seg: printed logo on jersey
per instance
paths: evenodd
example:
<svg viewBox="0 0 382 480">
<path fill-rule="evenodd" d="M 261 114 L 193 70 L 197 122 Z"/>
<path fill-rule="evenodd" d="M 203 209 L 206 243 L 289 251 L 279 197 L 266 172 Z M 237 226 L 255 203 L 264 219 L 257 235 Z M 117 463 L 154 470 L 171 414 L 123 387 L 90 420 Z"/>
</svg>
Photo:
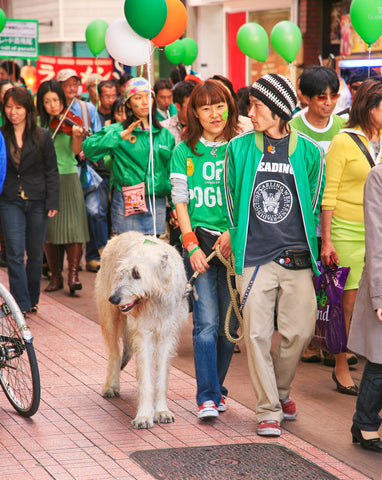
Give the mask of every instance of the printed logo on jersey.
<svg viewBox="0 0 382 480">
<path fill-rule="evenodd" d="M 253 198 L 253 207 L 258 219 L 266 223 L 279 223 L 286 219 L 290 212 L 292 207 L 293 200 L 291 192 L 285 184 L 277 181 L 264 181 L 256 187 Z"/>
<path fill-rule="evenodd" d="M 194 165 L 191 158 L 187 158 L 187 176 L 192 176 L 194 172 Z"/>
</svg>

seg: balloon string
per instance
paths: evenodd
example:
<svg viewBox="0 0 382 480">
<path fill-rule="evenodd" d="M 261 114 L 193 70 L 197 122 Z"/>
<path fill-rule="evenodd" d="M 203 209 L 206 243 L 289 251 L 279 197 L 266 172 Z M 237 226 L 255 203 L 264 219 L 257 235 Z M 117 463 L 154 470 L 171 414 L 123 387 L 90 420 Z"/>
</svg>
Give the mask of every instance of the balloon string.
<svg viewBox="0 0 382 480">
<path fill-rule="evenodd" d="M 291 63 L 289 63 L 286 71 L 286 75 L 287 77 L 291 66 Z"/>
<path fill-rule="evenodd" d="M 95 59 L 96 75 L 95 83 L 96 97 L 95 113 L 94 122 L 94 128 L 95 132 L 97 131 L 97 127 L 98 107 L 99 100 L 98 87 L 98 58 L 96 55 Z"/>
<path fill-rule="evenodd" d="M 150 90 L 149 99 L 150 104 L 149 113 L 149 129 L 150 127 L 149 133 L 150 145 L 149 164 L 151 168 L 152 186 L 152 191 L 153 189 L 152 196 L 153 200 L 152 205 L 153 226 L 154 236 L 157 234 L 156 229 L 156 216 L 155 193 L 155 185 L 154 180 L 155 182 L 154 167 L 153 146 L 152 123 L 152 114 L 151 101 L 152 97 L 151 88 L 151 56 L 153 52 L 151 50 L 148 60 L 147 64 L 148 76 L 148 81 Z"/>
<path fill-rule="evenodd" d="M 370 77 L 371 63 L 371 44 L 369 44 L 368 49 L 368 61 L 369 59 L 368 66 L 368 77 Z"/>
</svg>

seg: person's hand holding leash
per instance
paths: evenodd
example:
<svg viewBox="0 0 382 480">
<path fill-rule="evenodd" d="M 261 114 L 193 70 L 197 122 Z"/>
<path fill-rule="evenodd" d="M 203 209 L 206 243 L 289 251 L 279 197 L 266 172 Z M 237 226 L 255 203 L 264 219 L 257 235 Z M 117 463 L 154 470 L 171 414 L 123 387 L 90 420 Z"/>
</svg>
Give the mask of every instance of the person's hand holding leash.
<svg viewBox="0 0 382 480">
<path fill-rule="evenodd" d="M 219 245 L 220 251 L 224 258 L 228 258 L 232 251 L 231 249 L 230 238 L 230 234 L 228 230 L 225 232 L 221 234 L 218 238 L 213 247 L 214 250 L 218 244 Z"/>
</svg>

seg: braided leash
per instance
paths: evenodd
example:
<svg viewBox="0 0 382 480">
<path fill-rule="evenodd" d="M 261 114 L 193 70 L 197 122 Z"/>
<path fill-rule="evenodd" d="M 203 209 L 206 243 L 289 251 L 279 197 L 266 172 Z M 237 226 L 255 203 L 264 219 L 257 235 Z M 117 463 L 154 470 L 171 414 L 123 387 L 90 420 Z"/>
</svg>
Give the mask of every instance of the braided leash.
<svg viewBox="0 0 382 480">
<path fill-rule="evenodd" d="M 239 292 L 232 285 L 232 278 L 235 279 L 234 258 L 232 253 L 227 259 L 223 257 L 220 251 L 219 245 L 217 245 L 215 250 L 206 258 L 208 264 L 216 255 L 226 268 L 227 274 L 227 281 L 231 299 L 231 301 L 228 307 L 225 320 L 225 333 L 228 340 L 232 343 L 239 343 L 244 337 L 243 321 L 240 309 L 238 304 L 239 302 Z M 237 338 L 232 337 L 230 333 L 230 319 L 232 307 L 239 322 L 239 323 L 242 334 Z M 200 272 L 195 271 L 186 285 L 186 294 L 189 295 L 192 291 L 194 283 Z"/>
</svg>

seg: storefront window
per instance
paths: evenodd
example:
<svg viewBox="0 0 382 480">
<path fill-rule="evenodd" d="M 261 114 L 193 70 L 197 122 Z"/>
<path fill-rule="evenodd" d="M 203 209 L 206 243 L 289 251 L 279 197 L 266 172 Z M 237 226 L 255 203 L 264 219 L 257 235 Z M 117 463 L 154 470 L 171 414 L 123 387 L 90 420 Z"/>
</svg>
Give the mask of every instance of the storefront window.
<svg viewBox="0 0 382 480">
<path fill-rule="evenodd" d="M 268 57 L 266 62 L 259 62 L 255 60 L 249 59 L 250 65 L 249 72 L 250 70 L 250 79 L 252 83 L 262 76 L 268 73 L 275 73 L 286 74 L 289 65 L 273 48 L 269 41 L 269 50 Z M 270 40 L 270 35 L 273 28 L 278 22 L 285 20 L 290 20 L 290 9 L 279 9 L 273 10 L 251 12 L 250 11 L 248 21 L 258 23 L 267 31 Z M 301 48 L 295 63 L 302 63 L 298 61 L 300 55 L 302 59 L 302 50 Z M 287 75 L 291 78 L 290 71 Z"/>
</svg>

